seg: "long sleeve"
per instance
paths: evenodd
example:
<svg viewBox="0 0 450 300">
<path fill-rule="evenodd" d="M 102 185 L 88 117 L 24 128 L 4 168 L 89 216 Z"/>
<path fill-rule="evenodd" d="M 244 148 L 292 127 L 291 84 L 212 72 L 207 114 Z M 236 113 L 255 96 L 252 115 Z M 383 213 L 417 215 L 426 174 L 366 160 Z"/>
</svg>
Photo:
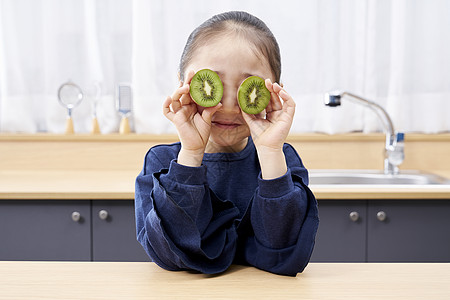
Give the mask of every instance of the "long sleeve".
<svg viewBox="0 0 450 300">
<path fill-rule="evenodd" d="M 248 264 L 273 273 L 294 276 L 305 268 L 312 252 L 318 224 L 317 202 L 308 187 L 308 174 L 295 150 L 287 143 L 284 148 L 288 170 L 286 174 L 276 179 L 264 180 L 260 177 L 260 167 L 254 146 L 251 139 L 246 148 L 238 153 L 205 154 L 202 167 L 189 167 L 178 164 L 176 158 L 180 148 L 179 144 L 159 146 L 154 147 L 147 153 L 142 171 L 136 179 L 135 200 L 137 238 L 153 261 L 163 268 L 170 270 L 194 270 L 206 273 L 219 273 L 226 270 L 232 263 Z"/>
<path fill-rule="evenodd" d="M 172 158 L 168 168 L 161 163 L 157 155 L 150 151 L 146 158 L 144 170 L 137 176 L 135 198 L 138 239 L 154 262 L 166 269 L 173 270 L 191 269 L 206 273 L 217 273 L 226 270 L 233 261 L 236 249 L 237 234 L 235 227 L 235 220 L 239 212 L 231 202 L 219 200 L 209 188 L 206 178 L 206 167 L 193 168 L 180 165 Z"/>
<path fill-rule="evenodd" d="M 308 180 L 307 173 L 294 149 L 287 145 L 285 152 L 288 163 L 288 170 L 285 175 L 275 179 L 269 180 L 258 179 L 258 190 L 255 193 L 250 212 L 250 221 L 254 235 L 250 234 L 246 239 L 244 252 L 245 260 L 252 265 L 277 274 L 294 275 L 303 271 L 309 261 L 314 245 L 315 237 L 318 226 L 318 214 L 317 203 L 314 196 L 307 186 Z"/>
</svg>

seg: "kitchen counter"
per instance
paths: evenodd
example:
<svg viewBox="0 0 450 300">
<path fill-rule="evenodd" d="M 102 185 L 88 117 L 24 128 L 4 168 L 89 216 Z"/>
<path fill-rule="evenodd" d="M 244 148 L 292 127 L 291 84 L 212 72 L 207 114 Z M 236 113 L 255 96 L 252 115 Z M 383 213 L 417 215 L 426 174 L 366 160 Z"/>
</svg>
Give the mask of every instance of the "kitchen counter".
<svg viewBox="0 0 450 300">
<path fill-rule="evenodd" d="M 36 134 L 32 135 L 20 134 L 0 134 L 0 199 L 80 199 L 132 200 L 134 196 L 134 181 L 142 167 L 145 154 L 151 146 L 163 143 L 171 143 L 178 140 L 177 135 L 145 135 L 139 134 L 121 135 L 117 134 L 99 135 L 78 134 L 70 135 Z M 338 135 L 312 134 L 300 134 L 290 135 L 287 140 L 299 153 L 308 169 L 375 169 L 383 167 L 383 154 L 385 134 L 371 134 L 353 133 Z M 342 186 L 327 186 L 310 186 L 318 199 L 450 199 L 450 185 L 444 186 L 379 186 L 369 185 L 356 187 Z M 433 173 L 450 179 L 450 133 L 432 135 L 422 134 L 408 134 L 405 139 L 405 160 L 400 169 L 413 169 Z"/>
<path fill-rule="evenodd" d="M 139 172 L 127 171 L 123 170 L 117 171 L 109 171 L 97 170 L 93 171 L 85 170 L 0 170 L 0 199 L 57 199 L 61 200 L 74 199 L 105 199 L 112 200 L 117 199 L 121 200 L 130 199 L 134 199 L 134 181 Z"/>
<path fill-rule="evenodd" d="M 92 200 L 99 199 L 119 199 L 123 200 L 134 199 L 134 181 L 139 172 L 126 170 L 0 170 L 0 199 L 88 199 Z M 386 185 L 377 186 L 369 185 L 354 187 L 332 185 L 328 186 L 323 185 L 310 187 L 318 199 L 450 199 L 450 185 L 419 185 L 415 186 L 407 185 L 390 186 Z M 437 174 L 450 179 L 450 172 L 441 171 Z"/>
<path fill-rule="evenodd" d="M 0 299 L 161 299 L 450 299 L 450 263 L 432 263 L 428 264 L 418 263 L 389 264 L 367 263 L 310 263 L 304 272 L 294 277 L 279 276 L 250 267 L 233 266 L 221 275 L 207 275 L 184 271 L 178 272 L 166 271 L 149 262 L 0 262 Z"/>
</svg>

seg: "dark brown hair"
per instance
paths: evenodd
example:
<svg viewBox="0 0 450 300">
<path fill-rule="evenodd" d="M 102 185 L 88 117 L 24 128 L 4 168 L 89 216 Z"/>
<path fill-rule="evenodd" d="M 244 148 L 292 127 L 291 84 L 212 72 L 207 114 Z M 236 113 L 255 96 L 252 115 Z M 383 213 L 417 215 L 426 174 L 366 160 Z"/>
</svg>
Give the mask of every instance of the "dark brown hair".
<svg viewBox="0 0 450 300">
<path fill-rule="evenodd" d="M 179 67 L 180 77 L 184 81 L 184 74 L 186 66 L 190 63 L 196 50 L 213 39 L 229 34 L 235 34 L 241 36 L 254 45 L 258 52 L 264 56 L 267 60 L 275 78 L 275 82 L 280 82 L 281 70 L 281 60 L 279 46 L 274 36 L 265 23 L 256 17 L 248 13 L 239 11 L 232 11 L 216 15 L 204 22 L 191 33 L 188 39 L 182 54 Z"/>
</svg>

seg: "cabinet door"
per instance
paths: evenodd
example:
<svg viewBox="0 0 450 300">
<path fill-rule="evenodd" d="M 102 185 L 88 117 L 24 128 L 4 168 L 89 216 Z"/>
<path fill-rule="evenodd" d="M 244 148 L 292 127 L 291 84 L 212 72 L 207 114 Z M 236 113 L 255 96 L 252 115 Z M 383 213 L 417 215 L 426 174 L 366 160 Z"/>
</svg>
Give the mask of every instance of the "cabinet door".
<svg viewBox="0 0 450 300">
<path fill-rule="evenodd" d="M 450 262 L 450 201 L 444 200 L 396 200 L 382 201 L 370 201 L 368 213 L 368 260 L 372 262 Z M 380 221 L 377 214 L 381 212 L 385 212 L 385 221 Z"/>
<path fill-rule="evenodd" d="M 362 262 L 366 261 L 366 225 L 367 202 L 363 200 L 352 200 L 348 201 L 334 200 L 318 200 L 320 222 L 314 250 L 311 259 L 314 262 Z M 352 213 L 353 220 L 349 215 Z M 357 219 L 354 213 L 357 213 Z"/>
<path fill-rule="evenodd" d="M 35 200 L 0 200 L 0 260 L 90 260 L 90 201 L 51 200 L 47 201 Z M 79 214 L 79 220 L 75 221 L 71 218 L 74 212 Z"/>
<path fill-rule="evenodd" d="M 134 206 L 134 201 L 130 200 L 111 200 L 107 201 L 99 200 L 94 200 L 92 205 L 93 245 L 93 261 L 150 261 L 142 246 L 137 242 L 136 235 L 135 215 Z"/>
</svg>

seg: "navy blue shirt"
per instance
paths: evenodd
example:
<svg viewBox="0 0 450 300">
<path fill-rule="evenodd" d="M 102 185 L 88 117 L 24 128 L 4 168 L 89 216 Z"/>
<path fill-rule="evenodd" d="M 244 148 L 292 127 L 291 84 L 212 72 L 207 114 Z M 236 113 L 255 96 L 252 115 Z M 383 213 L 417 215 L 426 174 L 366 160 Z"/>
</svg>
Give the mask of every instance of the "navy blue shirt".
<svg viewBox="0 0 450 300">
<path fill-rule="evenodd" d="M 318 216 L 317 201 L 308 187 L 308 173 L 297 153 L 291 145 L 285 143 L 283 148 L 288 168 L 287 173 L 279 178 L 268 180 L 263 180 L 256 150 L 250 137 L 247 146 L 239 153 L 205 153 L 201 167 L 189 167 L 178 164 L 176 160 L 181 147 L 180 143 L 152 147 L 146 155 L 143 169 L 136 179 L 135 199 L 137 238 L 153 261 L 163 268 L 170 270 L 193 270 L 210 274 L 223 272 L 233 263 L 250 265 L 274 273 L 294 276 L 305 268 L 310 259 L 318 226 Z"/>
</svg>

